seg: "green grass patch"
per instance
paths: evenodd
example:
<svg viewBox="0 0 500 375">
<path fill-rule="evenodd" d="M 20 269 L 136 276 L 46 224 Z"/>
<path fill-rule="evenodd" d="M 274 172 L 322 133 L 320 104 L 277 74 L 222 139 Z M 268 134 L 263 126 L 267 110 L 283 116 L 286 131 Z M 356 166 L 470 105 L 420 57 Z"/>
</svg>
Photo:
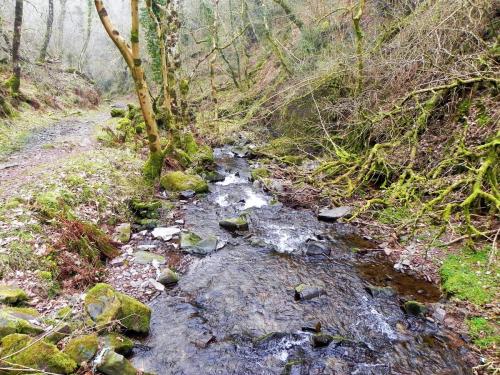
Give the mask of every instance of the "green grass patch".
<svg viewBox="0 0 500 375">
<path fill-rule="evenodd" d="M 473 251 L 469 249 L 463 249 L 459 254 L 447 256 L 440 269 L 440 275 L 442 279 L 443 290 L 459 299 L 469 301 L 477 305 L 481 305 L 492 302 L 498 289 L 499 274 L 498 264 L 493 264 L 489 271 L 487 267 L 489 251 L 492 249 L 488 245 L 478 251 Z"/>
<path fill-rule="evenodd" d="M 399 224 L 408 220 L 413 216 L 412 212 L 409 208 L 405 207 L 399 207 L 391 206 L 377 212 L 377 218 L 381 223 L 386 224 Z"/>
<path fill-rule="evenodd" d="M 500 344 L 500 337 L 497 326 L 493 324 L 483 317 L 474 317 L 467 320 L 467 324 L 469 329 L 469 333 L 475 345 L 483 349 L 490 348 L 488 347 L 496 346 Z"/>
</svg>

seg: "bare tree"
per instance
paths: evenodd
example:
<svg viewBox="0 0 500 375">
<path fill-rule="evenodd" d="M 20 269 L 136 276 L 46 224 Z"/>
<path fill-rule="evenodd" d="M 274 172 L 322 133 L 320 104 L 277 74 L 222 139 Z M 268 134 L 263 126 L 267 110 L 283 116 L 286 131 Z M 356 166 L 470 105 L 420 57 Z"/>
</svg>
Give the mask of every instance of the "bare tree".
<svg viewBox="0 0 500 375">
<path fill-rule="evenodd" d="M 59 0 L 60 8 L 59 15 L 57 23 L 58 34 L 57 37 L 56 46 L 57 52 L 58 54 L 62 54 L 64 41 L 64 30 L 66 15 L 66 8 L 67 0 Z"/>
<path fill-rule="evenodd" d="M 40 62 L 45 62 L 47 53 L 48 45 L 49 45 L 52 34 L 52 30 L 54 17 L 54 7 L 53 0 L 48 0 L 48 6 L 49 4 L 47 22 L 46 26 L 46 30 L 43 43 L 40 52 L 38 60 Z"/>
<path fill-rule="evenodd" d="M 81 51 L 80 54 L 78 62 L 78 70 L 81 71 L 83 70 L 83 65 L 86 52 L 87 51 L 91 35 L 92 23 L 92 0 L 87 0 L 87 20 L 85 37 L 83 46 Z"/>
<path fill-rule="evenodd" d="M 150 154 L 145 170 L 146 177 L 155 178 L 160 175 L 163 163 L 164 155 L 161 148 L 160 137 L 158 127 L 153 109 L 152 100 L 145 77 L 142 61 L 140 56 L 139 21 L 139 11 L 138 0 L 131 0 L 131 47 L 114 26 L 107 13 L 103 0 L 95 0 L 94 3 L 100 19 L 107 33 L 122 55 L 130 70 L 135 83 L 136 91 L 146 125 L 146 130 L 148 138 Z"/>
</svg>

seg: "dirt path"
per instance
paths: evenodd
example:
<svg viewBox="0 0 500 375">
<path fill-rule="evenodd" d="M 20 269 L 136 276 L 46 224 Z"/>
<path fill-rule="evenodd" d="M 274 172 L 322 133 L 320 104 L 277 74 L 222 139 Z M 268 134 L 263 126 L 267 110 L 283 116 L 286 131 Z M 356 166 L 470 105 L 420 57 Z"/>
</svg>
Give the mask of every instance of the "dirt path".
<svg viewBox="0 0 500 375">
<path fill-rule="evenodd" d="M 52 169 L 59 163 L 68 157 L 97 147 L 96 134 L 96 126 L 101 123 L 109 117 L 108 112 L 101 111 L 82 117 L 65 118 L 56 122 L 51 126 L 32 134 L 24 146 L 18 151 L 12 154 L 0 164 L 0 199 L 7 198 L 16 193 L 21 186 L 34 181 L 42 174 Z"/>
</svg>

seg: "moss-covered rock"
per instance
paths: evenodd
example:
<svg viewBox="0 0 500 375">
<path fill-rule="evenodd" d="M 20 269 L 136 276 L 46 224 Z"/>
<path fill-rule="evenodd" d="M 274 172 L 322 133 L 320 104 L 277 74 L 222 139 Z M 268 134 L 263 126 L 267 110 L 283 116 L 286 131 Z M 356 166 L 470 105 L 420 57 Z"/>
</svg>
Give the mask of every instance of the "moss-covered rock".
<svg viewBox="0 0 500 375">
<path fill-rule="evenodd" d="M 208 185 L 200 176 L 196 175 L 189 175 L 184 173 L 180 171 L 175 171 L 166 173 L 160 180 L 161 185 L 165 190 L 177 192 L 191 190 L 195 191 L 197 193 L 201 193 L 208 192 Z"/>
<path fill-rule="evenodd" d="M 161 271 L 157 281 L 166 286 L 172 285 L 177 283 L 179 281 L 179 277 L 178 273 L 173 270 L 169 268 L 166 268 Z"/>
<path fill-rule="evenodd" d="M 120 335 L 116 333 L 111 333 L 101 337 L 101 344 L 103 348 L 109 348 L 119 354 L 125 355 L 129 355 L 131 353 L 134 346 L 134 342 L 128 338 L 124 336 Z"/>
<path fill-rule="evenodd" d="M 23 368 L 27 367 L 42 371 L 60 374 L 72 374 L 77 368 L 77 363 L 66 354 L 58 350 L 56 346 L 42 340 L 36 342 L 27 335 L 19 334 L 13 334 L 3 338 L 1 342 L 1 357 L 9 356 L 9 362 L 12 364 L 11 367 L 20 366 L 20 371 L 15 370 L 9 371 L 9 374 L 26 374 Z"/>
<path fill-rule="evenodd" d="M 98 356 L 98 360 L 96 364 L 97 369 L 101 372 L 106 375 L 137 375 L 138 372 L 128 360 L 121 355 L 107 348 L 105 348 Z"/>
<path fill-rule="evenodd" d="M 118 108 L 112 108 L 110 112 L 111 117 L 116 118 L 122 118 L 126 116 L 127 115 L 127 111 L 126 109 Z"/>
<path fill-rule="evenodd" d="M 138 333 L 148 333 L 150 328 L 151 310 L 150 308 L 139 301 L 124 294 L 118 293 L 119 298 L 121 302 L 121 309 L 119 318 L 122 324 L 127 330 Z"/>
<path fill-rule="evenodd" d="M 95 334 L 72 338 L 66 345 L 63 351 L 66 354 L 71 358 L 78 364 L 80 364 L 83 362 L 89 362 L 96 354 L 98 350 L 99 342 L 98 338 L 96 334 Z"/>
<path fill-rule="evenodd" d="M 119 320 L 121 325 L 129 331 L 139 333 L 148 333 L 150 324 L 151 313 L 151 309 L 139 301 L 124 294 L 116 292 L 110 285 L 101 283 L 95 285 L 87 294 L 85 298 L 84 305 L 87 312 L 93 321 L 99 324 L 107 324 L 114 320 Z"/>
<path fill-rule="evenodd" d="M 93 321 L 99 324 L 108 324 L 119 316 L 121 306 L 121 302 L 117 294 L 111 286 L 103 283 L 97 284 L 86 294 L 84 304 L 87 312 Z"/>
<path fill-rule="evenodd" d="M 16 333 L 31 335 L 36 335 L 41 333 L 45 330 L 40 326 L 38 321 L 39 315 L 36 310 L 29 308 L 18 308 L 10 307 L 8 308 L 3 308 L 0 312 L 0 338 Z"/>
<path fill-rule="evenodd" d="M 45 337 L 45 340 L 50 343 L 55 344 L 59 343 L 61 340 L 67 337 L 71 334 L 72 330 L 71 326 L 69 324 L 63 323 L 65 324 L 60 324 L 58 325 L 56 330 L 52 331 L 50 334 Z"/>
<path fill-rule="evenodd" d="M 232 218 L 228 218 L 224 219 L 219 222 L 220 227 L 221 227 L 229 231 L 247 231 L 249 228 L 248 222 L 244 216 L 238 216 L 240 217 Z"/>
<path fill-rule="evenodd" d="M 0 285 L 0 303 L 10 304 L 13 305 L 27 300 L 28 298 L 26 292 L 19 288 L 7 285 Z"/>
</svg>

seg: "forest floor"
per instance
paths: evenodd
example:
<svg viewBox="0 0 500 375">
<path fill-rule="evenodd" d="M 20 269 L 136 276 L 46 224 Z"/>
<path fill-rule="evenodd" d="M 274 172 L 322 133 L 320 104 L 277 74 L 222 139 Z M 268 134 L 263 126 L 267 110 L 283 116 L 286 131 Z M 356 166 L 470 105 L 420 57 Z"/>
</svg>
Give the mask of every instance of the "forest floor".
<svg viewBox="0 0 500 375">
<path fill-rule="evenodd" d="M 57 246 L 61 229 L 50 215 L 50 210 L 62 208 L 78 220 L 92 222 L 113 237 L 119 225 L 132 221 L 127 203 L 131 198 L 157 195 L 163 202 L 161 225 L 183 225 L 182 209 L 184 202 L 158 195 L 156 187 L 145 185 L 141 175 L 143 160 L 140 154 L 127 147 L 108 147 L 97 141 L 104 126 L 116 127 L 118 119 L 109 119 L 109 107 L 102 106 L 96 110 L 52 121 L 39 119 L 47 124 L 32 133 L 19 148 L 0 161 L 0 262 L 2 278 L 27 290 L 30 295 L 32 304 L 41 312 L 49 314 L 56 309 L 69 304 L 79 309 L 82 289 L 75 277 L 69 280 L 57 280 L 52 252 Z M 175 257 L 175 244 L 151 239 L 151 234 L 141 230 L 132 234 L 131 243 L 121 245 L 122 254 L 117 261 L 109 262 L 103 276 L 96 273 L 95 280 L 99 277 L 115 287 L 145 302 L 150 301 L 164 290 L 155 280 L 162 262 L 181 271 L 186 268 L 189 258 Z M 391 227 L 382 221 L 359 218 L 355 223 L 366 239 L 375 240 L 376 246 L 371 249 L 385 255 L 403 271 L 413 273 L 435 283 L 439 283 L 439 270 L 447 253 L 437 250 L 428 254 L 424 238 L 401 245 Z M 496 304 L 488 303 L 482 307 L 457 300 L 447 307 L 449 327 L 464 332 L 473 323 L 485 316 L 494 316 L 498 308 Z M 266 183 L 277 199 L 291 202 L 305 192 L 304 187 L 295 187 L 286 177 L 282 169 L 275 167 Z M 157 248 L 150 252 L 159 256 L 156 261 L 136 262 L 131 249 L 143 243 L 150 243 Z M 481 332 L 471 332 L 471 340 L 499 340 L 490 326 L 487 337 Z M 389 220 L 396 220 L 399 213 L 386 211 Z M 494 282 L 496 275 L 485 274 L 484 281 Z M 88 275 L 77 275 L 89 282 Z M 460 246 L 456 246 L 452 251 L 460 251 Z M 469 272 L 475 271 L 471 262 Z"/>
</svg>

